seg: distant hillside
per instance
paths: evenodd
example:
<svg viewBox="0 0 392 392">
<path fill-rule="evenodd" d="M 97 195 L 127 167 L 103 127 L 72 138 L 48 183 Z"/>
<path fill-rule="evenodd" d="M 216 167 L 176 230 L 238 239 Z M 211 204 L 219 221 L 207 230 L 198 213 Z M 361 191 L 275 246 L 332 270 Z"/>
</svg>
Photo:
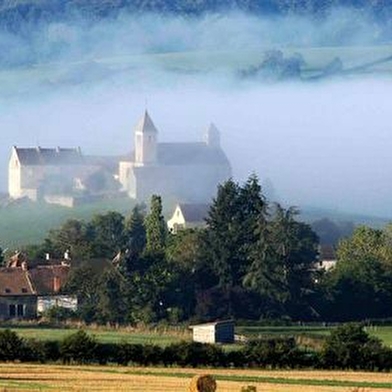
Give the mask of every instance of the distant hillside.
<svg viewBox="0 0 392 392">
<path fill-rule="evenodd" d="M 364 13 L 368 13 L 374 18 L 389 21 L 392 13 L 392 3 L 381 0 L 368 1 L 364 0 L 316 0 L 298 1 L 276 0 L 155 0 L 16 0 L 12 1 L 0 0 L 0 26 L 9 31 L 26 31 L 34 24 L 68 19 L 81 18 L 89 20 L 97 20 L 104 18 L 116 17 L 121 13 L 140 13 L 149 12 L 187 16 L 198 15 L 209 12 L 224 12 L 237 10 L 258 15 L 286 15 L 290 14 L 309 15 L 316 17 L 325 17 L 333 7 L 349 7 Z"/>
<path fill-rule="evenodd" d="M 343 211 L 328 209 L 306 206 L 300 208 L 301 213 L 300 215 L 301 219 L 307 222 L 311 223 L 317 220 L 326 218 L 336 222 L 352 222 L 355 226 L 362 225 L 370 226 L 374 228 L 381 228 L 388 224 L 392 222 L 392 217 L 381 217 L 362 214 L 345 212 Z"/>
</svg>

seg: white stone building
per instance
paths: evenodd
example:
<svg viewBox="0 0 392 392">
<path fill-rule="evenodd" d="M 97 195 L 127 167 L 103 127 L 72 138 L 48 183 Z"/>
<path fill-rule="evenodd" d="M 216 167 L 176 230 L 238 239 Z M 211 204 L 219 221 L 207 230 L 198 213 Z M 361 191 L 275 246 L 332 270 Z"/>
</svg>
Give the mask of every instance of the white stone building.
<svg viewBox="0 0 392 392">
<path fill-rule="evenodd" d="M 13 147 L 9 164 L 9 181 L 8 188 L 10 198 L 16 199 L 26 197 L 34 201 L 41 200 L 73 207 L 76 197 L 88 195 L 99 195 L 124 191 L 132 198 L 141 201 L 147 201 L 152 194 L 159 194 L 168 201 L 183 202 L 208 202 L 216 193 L 217 185 L 231 176 L 231 168 L 228 160 L 220 145 L 220 133 L 213 124 L 207 130 L 203 142 L 181 143 L 158 143 L 158 131 L 146 111 L 134 130 L 134 150 L 127 158 L 113 157 L 100 157 L 84 156 L 79 148 L 27 148 Z"/>
<path fill-rule="evenodd" d="M 216 193 L 218 184 L 228 179 L 232 174 L 230 164 L 220 145 L 220 134 L 216 127 L 211 123 L 204 136 L 204 142 L 188 142 L 166 143 L 158 142 L 158 131 L 150 117 L 146 111 L 134 129 L 134 150 L 127 160 L 121 161 L 119 165 L 119 179 L 122 185 L 123 189 L 127 191 L 131 198 L 139 200 L 147 200 L 153 194 L 158 194 L 171 200 L 191 202 L 208 202 Z"/>
</svg>

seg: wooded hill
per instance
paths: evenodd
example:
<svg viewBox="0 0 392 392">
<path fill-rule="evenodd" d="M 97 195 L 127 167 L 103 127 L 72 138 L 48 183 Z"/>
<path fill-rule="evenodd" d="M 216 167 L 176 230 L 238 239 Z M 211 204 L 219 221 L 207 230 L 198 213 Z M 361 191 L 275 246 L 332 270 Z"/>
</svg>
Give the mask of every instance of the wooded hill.
<svg viewBox="0 0 392 392">
<path fill-rule="evenodd" d="M 307 15 L 318 18 L 327 16 L 333 9 L 341 7 L 351 8 L 369 16 L 379 21 L 388 22 L 392 13 L 392 4 L 383 0 L 376 0 L 371 2 L 364 0 L 231 0 L 111 0 L 104 1 L 100 0 L 19 0 L 9 1 L 1 0 L 0 5 L 0 27 L 13 32 L 22 30 L 37 23 L 80 18 L 91 20 L 98 20 L 102 18 L 115 17 L 122 13 L 130 13 L 135 14 L 149 12 L 187 16 L 200 15 L 211 12 L 223 12 L 240 11 L 257 15 Z"/>
</svg>

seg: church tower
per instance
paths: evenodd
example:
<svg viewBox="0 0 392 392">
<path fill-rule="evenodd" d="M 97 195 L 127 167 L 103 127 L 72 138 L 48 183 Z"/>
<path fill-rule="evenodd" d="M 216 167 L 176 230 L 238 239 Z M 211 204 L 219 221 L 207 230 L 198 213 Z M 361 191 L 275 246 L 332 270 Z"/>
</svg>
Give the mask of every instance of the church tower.
<svg viewBox="0 0 392 392">
<path fill-rule="evenodd" d="M 204 140 L 205 142 L 209 147 L 218 149 L 221 147 L 220 144 L 220 133 L 216 126 L 212 123 L 211 123 L 207 129 L 205 134 L 204 136 Z"/>
<path fill-rule="evenodd" d="M 146 110 L 144 114 L 137 124 L 134 130 L 135 144 L 135 163 L 140 166 L 156 164 L 157 160 L 157 144 L 158 132 L 147 111 Z"/>
</svg>

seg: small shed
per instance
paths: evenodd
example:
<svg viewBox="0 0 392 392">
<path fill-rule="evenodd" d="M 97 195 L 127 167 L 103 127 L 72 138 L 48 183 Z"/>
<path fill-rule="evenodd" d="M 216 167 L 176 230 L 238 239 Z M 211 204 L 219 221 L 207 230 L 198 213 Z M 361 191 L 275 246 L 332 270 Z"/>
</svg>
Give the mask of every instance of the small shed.
<svg viewBox="0 0 392 392">
<path fill-rule="evenodd" d="M 226 320 L 222 321 L 217 321 L 209 323 L 194 325 L 189 327 L 193 332 L 193 341 L 203 343 L 234 343 L 234 320 Z"/>
</svg>

